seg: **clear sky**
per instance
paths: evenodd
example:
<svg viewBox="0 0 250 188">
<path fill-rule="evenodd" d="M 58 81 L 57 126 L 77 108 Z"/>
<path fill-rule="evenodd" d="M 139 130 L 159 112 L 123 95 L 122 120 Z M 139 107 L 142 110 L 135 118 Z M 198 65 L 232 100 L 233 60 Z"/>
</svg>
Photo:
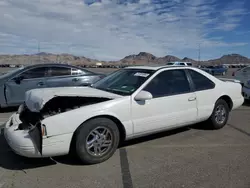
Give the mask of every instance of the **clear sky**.
<svg viewBox="0 0 250 188">
<path fill-rule="evenodd" d="M 250 57 L 250 0 L 0 0 L 0 54 L 29 54 L 38 52 L 38 43 L 40 43 L 40 51 L 54 53 L 69 53 L 73 54 L 101 60 L 115 60 L 120 59 L 127 55 L 136 54 L 140 52 L 148 52 L 157 56 L 174 55 L 181 58 L 186 57 L 197 59 L 199 44 L 201 51 L 201 59 L 204 60 L 213 58 L 217 58 L 225 54 L 236 53 Z"/>
</svg>

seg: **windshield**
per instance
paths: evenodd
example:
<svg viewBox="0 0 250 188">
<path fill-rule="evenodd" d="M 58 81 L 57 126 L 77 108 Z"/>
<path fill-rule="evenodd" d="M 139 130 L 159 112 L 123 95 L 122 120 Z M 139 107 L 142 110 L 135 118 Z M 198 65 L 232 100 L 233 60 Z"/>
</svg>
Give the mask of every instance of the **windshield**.
<svg viewBox="0 0 250 188">
<path fill-rule="evenodd" d="M 125 95 L 130 95 L 140 87 L 154 72 L 153 70 L 135 69 L 122 69 L 115 72 L 100 80 L 91 86 L 94 88 L 106 91 L 117 94 L 127 96 Z"/>
</svg>

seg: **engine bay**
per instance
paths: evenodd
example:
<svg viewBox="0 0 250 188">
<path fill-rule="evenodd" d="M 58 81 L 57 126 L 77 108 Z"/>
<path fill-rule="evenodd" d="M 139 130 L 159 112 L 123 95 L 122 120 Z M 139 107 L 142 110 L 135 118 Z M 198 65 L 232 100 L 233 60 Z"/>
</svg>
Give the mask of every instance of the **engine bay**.
<svg viewBox="0 0 250 188">
<path fill-rule="evenodd" d="M 22 122 L 19 126 L 18 130 L 30 129 L 42 120 L 50 116 L 51 116 L 62 113 L 79 108 L 81 107 L 106 101 L 111 100 L 110 98 L 94 97 L 82 97 L 60 96 L 56 96 L 47 102 L 41 110 L 40 112 L 33 112 L 29 110 L 25 104 L 23 109 L 20 113 L 20 119 Z"/>
</svg>

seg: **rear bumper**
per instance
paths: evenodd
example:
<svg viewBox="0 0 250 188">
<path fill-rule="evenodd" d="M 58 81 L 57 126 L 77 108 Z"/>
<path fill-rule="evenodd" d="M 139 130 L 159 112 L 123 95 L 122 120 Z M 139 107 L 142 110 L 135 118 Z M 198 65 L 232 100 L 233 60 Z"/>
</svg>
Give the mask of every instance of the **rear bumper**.
<svg viewBox="0 0 250 188">
<path fill-rule="evenodd" d="M 250 100 L 250 88 L 244 87 L 243 85 L 242 90 L 242 94 L 245 99 Z"/>
<path fill-rule="evenodd" d="M 233 106 L 232 110 L 236 109 L 240 107 L 241 107 L 244 102 L 244 98 L 242 97 L 239 98 L 235 100 L 233 100 Z"/>
</svg>

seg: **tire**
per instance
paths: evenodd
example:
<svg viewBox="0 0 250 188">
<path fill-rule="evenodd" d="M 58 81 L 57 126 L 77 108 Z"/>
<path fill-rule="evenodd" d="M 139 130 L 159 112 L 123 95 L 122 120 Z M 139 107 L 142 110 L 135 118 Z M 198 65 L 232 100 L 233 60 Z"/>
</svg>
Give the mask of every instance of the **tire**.
<svg viewBox="0 0 250 188">
<path fill-rule="evenodd" d="M 119 130 L 116 124 L 111 120 L 107 118 L 94 118 L 96 119 L 92 119 L 81 125 L 80 129 L 77 131 L 75 144 L 76 153 L 79 158 L 83 163 L 84 164 L 95 164 L 103 162 L 107 160 L 113 155 L 117 148 L 120 140 L 120 135 Z M 99 154 L 93 149 L 95 148 L 100 148 L 101 144 L 103 147 L 103 153 L 101 153 L 99 149 L 98 150 Z M 87 147 L 87 141 L 94 141 L 93 144 L 89 144 L 89 146 L 93 146 L 89 149 Z M 106 141 L 104 137 L 101 133 L 105 130 L 107 140 Z M 104 141 L 106 142 L 106 146 L 104 145 Z"/>
<path fill-rule="evenodd" d="M 229 113 L 230 113 L 229 107 L 225 100 L 221 99 L 219 99 L 215 104 L 215 106 L 211 116 L 210 117 L 207 122 L 209 127 L 212 129 L 216 129 L 215 130 L 223 128 L 227 123 L 229 117 Z M 223 118 L 221 120 L 220 118 L 221 116 L 216 116 L 216 112 L 217 114 L 219 110 L 221 113 L 221 114 Z M 223 111 L 222 113 L 220 110 L 224 110 Z M 222 115 L 223 113 L 224 111 L 224 115 Z M 222 121 L 219 121 L 220 120 Z"/>
</svg>

